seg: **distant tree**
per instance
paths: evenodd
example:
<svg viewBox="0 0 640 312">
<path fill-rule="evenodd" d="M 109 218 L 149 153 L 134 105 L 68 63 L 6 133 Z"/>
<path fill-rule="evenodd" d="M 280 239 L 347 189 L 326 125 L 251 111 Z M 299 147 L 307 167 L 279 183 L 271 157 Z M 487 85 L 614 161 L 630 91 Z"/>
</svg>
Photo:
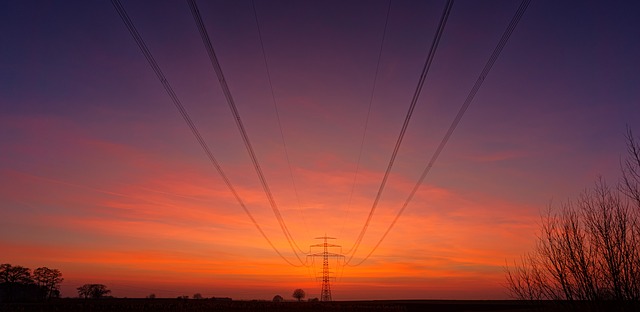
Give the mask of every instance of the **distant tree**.
<svg viewBox="0 0 640 312">
<path fill-rule="evenodd" d="M 89 298 L 90 294 L 90 289 L 89 291 L 90 285 L 91 284 L 84 284 L 84 285 L 77 288 L 78 296 L 81 298 Z"/>
<path fill-rule="evenodd" d="M 200 293 L 196 293 L 193 295 L 193 299 L 203 299 L 203 297 Z"/>
<path fill-rule="evenodd" d="M 151 299 L 155 299 L 156 297 L 157 296 L 153 293 L 149 294 L 146 298 Z"/>
<path fill-rule="evenodd" d="M 319 298 L 315 297 L 313 298 L 309 298 L 308 301 L 311 302 L 319 302 Z"/>
<path fill-rule="evenodd" d="M 543 216 L 538 242 L 534 250 L 507 269 L 507 287 L 513 297 L 526 300 L 555 300 L 568 305 L 565 309 L 598 311 L 640 311 L 640 143 L 634 139 L 632 133 L 627 131 L 627 158 L 622 164 L 622 177 L 617 187 L 609 187 L 603 179 L 599 180 L 592 189 L 586 190 L 577 200 L 569 201 L 558 208 L 552 208 Z"/>
<path fill-rule="evenodd" d="M 272 300 L 274 302 L 283 302 L 284 300 L 284 298 L 283 297 L 279 295 L 275 295 Z"/>
<path fill-rule="evenodd" d="M 79 297 L 83 298 L 87 298 L 98 299 L 103 297 L 111 292 L 111 290 L 108 290 L 106 286 L 102 284 L 85 284 L 82 286 L 77 288 L 78 293 Z"/>
<path fill-rule="evenodd" d="M 33 278 L 36 284 L 44 289 L 45 293 L 45 297 L 48 299 L 50 298 L 59 297 L 59 289 L 60 285 L 63 281 L 62 275 L 60 271 L 56 269 L 50 269 L 46 267 L 41 267 L 33 270 Z"/>
<path fill-rule="evenodd" d="M 301 301 L 304 297 L 305 299 L 306 294 L 304 290 L 300 289 L 295 289 L 292 295 L 292 296 L 299 301 Z"/>
</svg>

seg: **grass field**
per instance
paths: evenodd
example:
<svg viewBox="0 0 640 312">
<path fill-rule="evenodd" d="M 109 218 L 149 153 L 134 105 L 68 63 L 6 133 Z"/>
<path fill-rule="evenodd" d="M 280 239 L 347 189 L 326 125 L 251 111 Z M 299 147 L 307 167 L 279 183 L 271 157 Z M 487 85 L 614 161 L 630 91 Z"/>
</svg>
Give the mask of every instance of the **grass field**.
<svg viewBox="0 0 640 312">
<path fill-rule="evenodd" d="M 208 299 L 195 300 L 167 299 L 105 299 L 95 300 L 73 299 L 60 299 L 48 302 L 0 304 L 0 311 L 12 312 L 61 311 L 90 311 L 94 312 L 109 311 L 173 311 L 177 312 L 188 311 L 200 312 L 209 311 L 232 311 L 236 312 L 253 311 L 367 311 L 433 311 L 437 312 L 472 311 L 533 311 L 534 306 L 520 301 L 500 301 L 496 300 L 480 301 L 452 300 L 414 300 L 392 301 L 354 301 L 318 302 L 287 302 L 277 303 L 266 301 L 220 301 Z"/>
</svg>

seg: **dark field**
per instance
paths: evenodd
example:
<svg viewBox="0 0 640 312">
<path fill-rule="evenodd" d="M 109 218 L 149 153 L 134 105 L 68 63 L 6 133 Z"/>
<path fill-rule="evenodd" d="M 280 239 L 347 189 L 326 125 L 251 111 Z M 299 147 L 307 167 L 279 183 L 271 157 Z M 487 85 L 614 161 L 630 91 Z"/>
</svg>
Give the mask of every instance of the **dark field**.
<svg viewBox="0 0 640 312">
<path fill-rule="evenodd" d="M 339 301 L 326 303 L 318 302 L 289 302 L 277 303 L 265 301 L 219 301 L 207 299 L 198 300 L 162 299 L 105 299 L 95 300 L 73 299 L 61 299 L 48 302 L 0 304 L 0 311 L 6 312 L 21 311 L 27 312 L 46 311 L 93 311 L 97 312 L 104 311 L 192 311 L 196 312 L 203 311 L 235 311 L 239 312 L 250 311 L 384 311 L 441 311 L 445 312 L 464 311 L 533 311 L 534 307 L 526 302 L 489 300 L 488 301 L 426 300 L 390 301 Z"/>
</svg>

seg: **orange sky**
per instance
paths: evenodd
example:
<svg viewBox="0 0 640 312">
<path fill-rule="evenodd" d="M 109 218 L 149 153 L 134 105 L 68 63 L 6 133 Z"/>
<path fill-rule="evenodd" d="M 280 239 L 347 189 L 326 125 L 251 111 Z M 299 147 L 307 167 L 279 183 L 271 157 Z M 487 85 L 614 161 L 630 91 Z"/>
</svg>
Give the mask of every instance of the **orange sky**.
<svg viewBox="0 0 640 312">
<path fill-rule="evenodd" d="M 0 14 L 0 28 L 7 29 L 1 61 L 0 94 L 0 263 L 60 269 L 65 277 L 61 295 L 75 296 L 75 288 L 85 283 L 104 283 L 119 297 L 194 295 L 270 300 L 277 293 L 288 299 L 295 288 L 305 288 L 309 297 L 320 297 L 318 258 L 312 267 L 290 267 L 267 244 L 212 167 L 109 3 L 94 4 L 80 1 L 53 5 L 10 3 Z M 538 0 L 532 4 L 443 153 L 391 233 L 363 265 L 334 268 L 333 299 L 505 299 L 504 265 L 534 247 L 539 212 L 550 204 L 575 196 L 600 175 L 615 182 L 626 123 L 635 131 L 640 113 L 638 83 L 640 43 L 632 34 L 639 21 L 623 5 L 585 4 L 578 8 Z M 323 2 L 256 3 L 282 127 L 278 126 L 250 2 L 202 3 L 200 8 L 247 131 L 280 211 L 295 241 L 303 249 L 320 242 L 313 237 L 332 235 L 345 251 L 353 245 L 367 217 L 402 124 L 444 3 L 393 2 L 366 137 L 362 142 L 387 3 L 383 1 L 331 5 Z M 514 0 L 485 3 L 458 1 L 454 8 L 385 190 L 353 264 L 368 254 L 392 221 L 465 98 L 518 5 Z M 268 237 L 290 262 L 297 262 L 269 206 L 208 61 L 186 3 L 167 1 L 150 4 L 122 2 L 236 190 Z M 281 128 L 289 156 L 288 163 L 281 137 Z M 364 151 L 358 164 L 361 141 Z"/>
</svg>

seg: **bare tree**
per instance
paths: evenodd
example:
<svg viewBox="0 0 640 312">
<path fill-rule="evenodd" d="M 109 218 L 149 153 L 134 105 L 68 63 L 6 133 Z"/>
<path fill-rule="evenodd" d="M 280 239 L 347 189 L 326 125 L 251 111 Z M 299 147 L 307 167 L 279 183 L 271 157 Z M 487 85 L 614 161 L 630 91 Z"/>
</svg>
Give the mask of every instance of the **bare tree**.
<svg viewBox="0 0 640 312">
<path fill-rule="evenodd" d="M 46 292 L 45 297 L 48 298 L 59 297 L 59 289 L 60 285 L 63 281 L 62 275 L 60 271 L 56 269 L 50 269 L 46 267 L 41 267 L 33 270 L 33 278 L 37 285 L 43 288 Z"/>
<path fill-rule="evenodd" d="M 301 301 L 304 297 L 305 299 L 306 294 L 304 290 L 300 289 L 295 289 L 292 296 L 299 301 Z"/>
<path fill-rule="evenodd" d="M 622 179 L 620 186 L 621 191 L 628 197 L 634 200 L 636 207 L 640 207 L 640 145 L 633 135 L 632 131 L 628 127 L 626 136 L 627 144 L 627 151 L 628 157 L 621 163 L 622 171 Z"/>
<path fill-rule="evenodd" d="M 530 253 L 506 268 L 507 287 L 513 297 L 528 300 L 558 300 L 568 303 L 576 309 L 584 309 L 586 303 L 591 310 L 618 308 L 620 310 L 636 311 L 640 306 L 640 146 L 629 130 L 627 134 L 628 157 L 622 164 L 622 178 L 617 187 L 611 188 L 603 179 L 599 179 L 593 187 L 583 192 L 577 199 L 568 201 L 558 208 L 550 207 L 542 219 L 542 224 L 536 248 Z"/>
</svg>

